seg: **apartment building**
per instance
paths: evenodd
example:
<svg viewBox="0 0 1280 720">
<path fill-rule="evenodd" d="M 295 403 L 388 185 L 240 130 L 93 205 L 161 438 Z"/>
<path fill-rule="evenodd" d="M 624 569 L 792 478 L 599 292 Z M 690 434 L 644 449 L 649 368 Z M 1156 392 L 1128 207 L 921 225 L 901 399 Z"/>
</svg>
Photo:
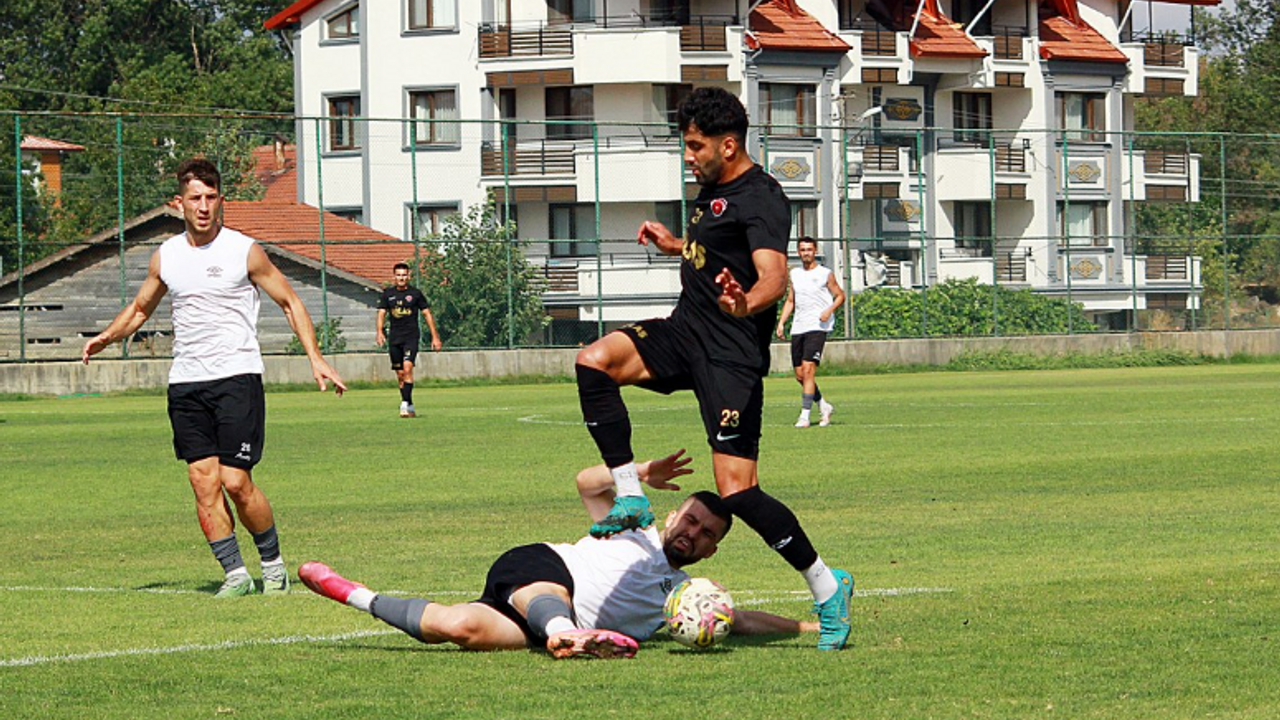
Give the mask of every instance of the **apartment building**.
<svg viewBox="0 0 1280 720">
<path fill-rule="evenodd" d="M 633 234 L 642 220 L 654 217 L 677 227 L 696 188 L 682 166 L 673 110 L 692 86 L 716 84 L 740 96 L 753 119 L 749 150 L 782 183 L 793 203 L 794 234 L 821 238 L 825 258 L 855 291 L 880 284 L 925 287 L 957 276 L 1070 296 L 1105 325 L 1122 328 L 1141 308 L 1194 309 L 1200 284 L 1198 259 L 1185 249 L 1153 253 L 1132 241 L 1133 212 L 1138 203 L 1198 201 L 1200 157 L 1185 149 L 1142 146 L 1133 142 L 1134 101 L 1142 96 L 1196 95 L 1198 58 L 1189 5 L 1217 4 L 1218 0 L 1164 0 L 1163 5 L 1185 7 L 1188 33 L 1135 32 L 1134 10 L 1149 3 L 1101 0 L 299 0 L 266 23 L 288 33 L 294 53 L 300 198 L 407 240 L 430 237 L 444 217 L 493 195 L 531 243 L 528 256 L 549 278 L 544 302 L 559 326 L 613 324 L 668 312 L 679 290 L 675 263 L 636 247 Z"/>
</svg>

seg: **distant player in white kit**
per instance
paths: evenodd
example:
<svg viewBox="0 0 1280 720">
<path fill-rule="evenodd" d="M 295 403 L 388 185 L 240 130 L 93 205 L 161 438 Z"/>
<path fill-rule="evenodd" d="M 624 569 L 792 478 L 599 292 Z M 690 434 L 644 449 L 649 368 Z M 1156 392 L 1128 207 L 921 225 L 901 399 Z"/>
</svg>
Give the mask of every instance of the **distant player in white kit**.
<svg viewBox="0 0 1280 720">
<path fill-rule="evenodd" d="M 261 246 L 244 234 L 222 227 L 221 173 L 206 159 L 185 160 L 177 169 L 178 203 L 184 215 L 185 232 L 170 238 L 152 255 L 147 276 L 134 300 L 124 307 L 107 329 L 85 343 L 82 356 L 83 363 L 116 341 L 129 338 L 146 322 L 167 292 L 171 295 L 174 336 L 174 360 L 169 374 L 168 405 L 176 457 L 188 463 L 188 477 L 195 496 L 198 521 L 226 576 L 215 597 L 235 597 L 255 593 L 255 587 L 242 559 L 227 498 L 234 503 L 238 517 L 253 536 L 262 564 L 262 591 L 267 594 L 288 592 L 288 575 L 281 553 L 271 505 L 250 475 L 261 456 L 264 437 L 265 403 L 262 383 L 263 363 L 256 335 L 261 289 L 281 307 L 310 360 L 313 376 L 322 392 L 331 381 L 339 395 L 347 389 L 341 378 L 320 354 L 309 313 L 283 274 L 271 263 Z"/>
<path fill-rule="evenodd" d="M 790 269 L 788 292 L 775 330 L 778 339 L 784 339 L 784 324 L 794 311 L 794 317 L 791 327 L 791 355 L 796 379 L 802 387 L 802 409 L 794 427 L 805 428 L 810 426 L 810 413 L 814 402 L 819 403 L 820 414 L 819 427 L 829 426 L 834 406 L 824 399 L 816 383 L 816 373 L 828 334 L 834 327 L 833 313 L 844 303 L 846 297 L 830 269 L 817 263 L 817 243 L 812 237 L 802 237 L 797 242 L 797 250 L 803 266 Z"/>
</svg>

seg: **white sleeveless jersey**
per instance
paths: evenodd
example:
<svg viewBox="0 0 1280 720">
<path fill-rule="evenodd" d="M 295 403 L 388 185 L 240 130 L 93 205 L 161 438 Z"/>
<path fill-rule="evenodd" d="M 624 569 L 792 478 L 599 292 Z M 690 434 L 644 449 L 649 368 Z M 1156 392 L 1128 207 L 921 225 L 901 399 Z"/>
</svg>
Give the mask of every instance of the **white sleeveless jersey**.
<svg viewBox="0 0 1280 720">
<path fill-rule="evenodd" d="M 652 526 L 643 530 L 628 531 L 602 539 L 587 536 L 573 544 L 548 544 L 564 561 L 574 581 L 573 608 L 580 627 L 590 629 L 610 629 L 644 641 L 663 624 L 662 609 L 666 596 L 675 586 L 690 576 L 670 566 L 663 551 L 658 531 Z"/>
<path fill-rule="evenodd" d="M 185 233 L 171 237 L 159 248 L 160 278 L 167 287 L 171 299 L 174 334 L 174 359 L 169 376 L 170 383 L 216 380 L 243 374 L 263 374 L 263 364 L 256 335 L 260 304 L 259 289 L 249 280 L 247 265 L 249 251 L 254 242 L 250 237 L 223 227 L 212 242 L 200 247 L 191 246 Z"/>
<path fill-rule="evenodd" d="M 794 308 L 791 329 L 792 335 L 816 331 L 830 332 L 834 326 L 834 314 L 825 322 L 820 321 L 820 315 L 833 301 L 833 297 L 827 285 L 831 272 L 826 266 L 817 265 L 811 270 L 805 270 L 802 266 L 790 269 L 790 278 L 794 294 Z"/>
</svg>

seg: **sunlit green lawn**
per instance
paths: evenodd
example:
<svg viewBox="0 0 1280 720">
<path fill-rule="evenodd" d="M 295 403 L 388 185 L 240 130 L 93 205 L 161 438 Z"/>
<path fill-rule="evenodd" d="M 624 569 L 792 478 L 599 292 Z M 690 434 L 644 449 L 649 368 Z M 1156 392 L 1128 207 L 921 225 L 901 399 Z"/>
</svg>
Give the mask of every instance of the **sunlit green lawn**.
<svg viewBox="0 0 1280 720">
<path fill-rule="evenodd" d="M 857 580 L 855 645 L 842 653 L 818 653 L 807 636 L 752 643 L 733 638 L 719 650 L 695 655 L 662 638 L 646 644 L 634 662 L 556 662 L 537 652 L 480 654 L 420 645 L 368 617 L 297 589 L 289 597 L 212 601 L 220 573 L 198 528 L 182 464 L 173 459 L 163 396 L 0 401 L 0 709 L 5 717 L 217 718 L 370 717 L 489 718 L 699 717 L 718 718 L 1274 718 L 1280 711 L 1280 491 L 1279 364 L 1149 369 L 849 376 L 820 379 L 837 411 L 832 428 L 793 429 L 799 391 L 793 381 L 775 378 L 767 385 L 761 484 L 793 507 L 828 563 L 848 568 Z M 578 468 L 596 461 L 571 384 L 418 389 L 418 419 L 399 420 L 395 389 L 357 390 L 340 399 L 317 393 L 270 393 L 266 457 L 254 475 L 275 505 L 286 560 L 321 559 L 372 587 L 458 603 L 478 595 L 488 563 L 511 545 L 542 540 L 574 541 L 588 526 L 571 481 Z M 740 605 L 802 618 L 810 605 L 801 580 L 742 525 L 696 573 L 725 582 Z M 692 397 L 630 392 L 637 452 L 646 457 L 688 446 L 699 470 L 684 489 L 710 488 L 709 457 Z M 655 496 L 661 516 L 682 494 Z"/>
</svg>

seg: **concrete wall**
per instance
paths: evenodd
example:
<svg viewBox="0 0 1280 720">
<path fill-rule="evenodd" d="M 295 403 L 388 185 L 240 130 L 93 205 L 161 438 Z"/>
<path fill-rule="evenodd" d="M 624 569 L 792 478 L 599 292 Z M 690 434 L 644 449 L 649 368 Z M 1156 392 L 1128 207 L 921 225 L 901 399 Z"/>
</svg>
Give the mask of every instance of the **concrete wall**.
<svg viewBox="0 0 1280 720">
<path fill-rule="evenodd" d="M 827 345 L 824 359 L 829 363 L 891 364 L 944 364 L 962 353 L 1003 350 L 1040 355 L 1113 352 L 1147 349 L 1170 349 L 1222 358 L 1241 353 L 1253 355 L 1280 355 L 1280 329 L 1243 331 L 1207 331 L 1192 333 L 1141 333 L 1133 334 L 833 342 Z M 75 362 L 0 364 L 0 392 L 52 395 L 122 391 L 128 389 L 165 387 L 170 363 L 167 359 L 114 359 L 98 357 L 88 366 Z M 429 353 L 419 354 L 416 376 L 453 379 L 529 375 L 572 375 L 576 348 Z M 391 381 L 393 376 L 385 353 L 352 353 L 331 358 L 339 372 L 347 381 Z M 269 383 L 312 383 L 309 364 L 304 357 L 267 356 L 265 380 Z M 772 369 L 787 372 L 790 363 L 788 346 L 782 342 L 773 344 Z M 119 353 L 114 347 L 105 354 Z"/>
</svg>

